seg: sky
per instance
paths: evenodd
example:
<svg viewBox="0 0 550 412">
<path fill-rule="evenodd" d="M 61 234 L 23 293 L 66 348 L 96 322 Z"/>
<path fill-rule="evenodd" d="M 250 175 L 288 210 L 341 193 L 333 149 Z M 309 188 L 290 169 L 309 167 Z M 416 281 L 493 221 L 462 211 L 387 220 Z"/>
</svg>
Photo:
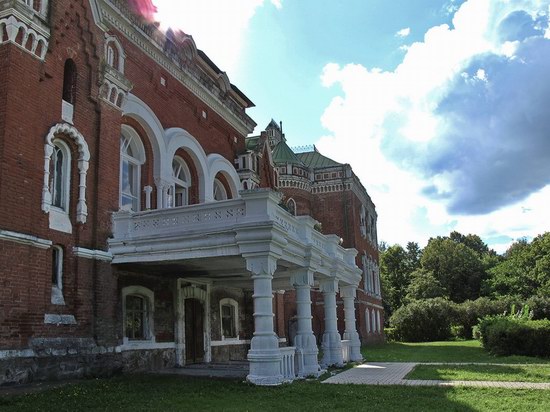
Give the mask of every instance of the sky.
<svg viewBox="0 0 550 412">
<path fill-rule="evenodd" d="M 257 106 L 247 112 L 258 124 L 256 134 L 273 119 L 281 122 L 290 147 L 315 145 L 320 152 L 340 162 L 351 164 L 376 205 L 378 216 L 378 239 L 391 244 L 415 241 L 424 246 L 430 237 L 447 235 L 454 229 L 464 234 L 475 233 L 501 254 L 517 238 L 531 238 L 550 229 L 550 0 L 240 0 L 232 3 L 225 0 L 154 0 L 162 26 L 179 28 L 192 36 L 197 44 Z"/>
</svg>

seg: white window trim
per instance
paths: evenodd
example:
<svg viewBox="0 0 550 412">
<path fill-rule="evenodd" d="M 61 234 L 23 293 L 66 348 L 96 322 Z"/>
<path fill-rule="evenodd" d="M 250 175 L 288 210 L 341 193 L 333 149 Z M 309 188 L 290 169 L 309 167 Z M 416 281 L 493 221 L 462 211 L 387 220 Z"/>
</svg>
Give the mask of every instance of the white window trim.
<svg viewBox="0 0 550 412">
<path fill-rule="evenodd" d="M 125 287 L 122 290 L 122 307 L 123 315 L 122 319 L 123 333 L 123 346 L 130 347 L 133 345 L 140 345 L 146 342 L 155 343 L 154 326 L 154 292 L 146 287 L 134 285 Z M 126 297 L 130 295 L 137 295 L 145 298 L 147 305 L 147 322 L 144 328 L 145 339 L 137 340 L 131 340 L 126 337 Z"/>
<path fill-rule="evenodd" d="M 105 46 L 105 57 L 107 64 L 119 71 L 122 74 L 124 74 L 125 62 L 126 55 L 125 54 L 121 44 L 118 39 L 114 36 L 107 36 Z M 109 47 L 111 47 L 117 51 L 118 55 L 118 66 L 114 67 L 113 62 L 109 63 Z"/>
<path fill-rule="evenodd" d="M 129 126 L 123 125 L 122 127 L 121 136 L 129 140 L 129 146 L 131 146 L 134 152 L 134 158 L 122 152 L 122 147 L 120 148 L 119 183 L 119 209 L 122 209 L 122 176 L 123 160 L 126 160 L 130 163 L 136 166 L 136 183 L 139 187 L 136 187 L 136 194 L 137 210 L 133 210 L 133 212 L 137 212 L 141 210 L 141 167 L 145 162 L 145 151 L 141 139 L 136 131 Z"/>
<path fill-rule="evenodd" d="M 176 162 L 182 170 L 184 175 L 186 179 L 185 181 L 178 178 L 175 173 L 174 168 L 172 168 L 172 173 L 173 183 L 171 188 L 172 194 L 171 192 L 172 199 L 168 201 L 169 207 L 175 207 L 176 185 L 183 187 L 185 190 L 184 206 L 189 204 L 189 189 L 191 186 L 191 174 L 188 166 L 184 159 L 179 156 L 175 156 L 172 162 Z"/>
<path fill-rule="evenodd" d="M 372 333 L 371 328 L 371 320 L 370 309 L 368 308 L 365 309 L 365 314 L 366 330 L 368 334 L 370 334 Z"/>
<path fill-rule="evenodd" d="M 86 223 L 87 216 L 86 191 L 86 179 L 89 166 L 90 154 L 87 144 L 83 136 L 71 125 L 65 123 L 61 123 L 52 127 L 46 137 L 44 164 L 44 176 L 42 194 L 42 210 L 46 213 L 50 213 L 56 207 L 52 207 L 52 194 L 50 188 L 50 164 L 54 148 L 54 140 L 57 135 L 62 134 L 74 140 L 78 148 L 79 156 L 78 160 L 79 178 L 79 190 L 76 219 L 77 223 Z M 52 213 L 59 215 L 49 219 L 51 229 L 62 230 L 52 226 L 52 218 L 54 223 L 60 219 L 59 213 L 54 212 Z M 68 227 L 65 220 L 62 232 L 67 231 Z M 69 171 L 68 175 L 70 175 L 72 165 L 68 164 Z M 69 192 L 66 197 L 69 198 Z M 68 209 L 67 211 L 67 220 L 68 218 Z"/>
<path fill-rule="evenodd" d="M 239 321 L 238 302 L 231 298 L 224 298 L 219 301 L 220 323 L 220 335 L 222 341 L 239 341 Z M 229 305 L 233 307 L 234 311 L 234 319 L 235 337 L 226 337 L 223 335 L 222 312 L 222 306 Z"/>
<path fill-rule="evenodd" d="M 216 201 L 228 200 L 227 192 L 224 185 L 222 183 L 219 179 L 215 178 L 213 184 L 213 199 Z M 216 188 L 218 189 L 220 194 L 222 198 L 220 199 L 216 199 Z"/>
</svg>

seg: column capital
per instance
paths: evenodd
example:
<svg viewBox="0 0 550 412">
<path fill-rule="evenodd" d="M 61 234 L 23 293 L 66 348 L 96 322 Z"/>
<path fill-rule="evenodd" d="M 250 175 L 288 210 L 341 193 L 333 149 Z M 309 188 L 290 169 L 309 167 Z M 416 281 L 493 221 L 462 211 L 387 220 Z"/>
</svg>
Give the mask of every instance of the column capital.
<svg viewBox="0 0 550 412">
<path fill-rule="evenodd" d="M 275 271 L 277 267 L 277 259 L 274 255 L 270 254 L 263 254 L 261 255 L 245 256 L 247 270 L 252 273 L 252 277 L 268 277 L 272 278 Z"/>
<path fill-rule="evenodd" d="M 355 298 L 356 294 L 357 286 L 353 285 L 346 285 L 340 287 L 340 296 L 344 298 Z"/>
<path fill-rule="evenodd" d="M 314 273 L 312 269 L 308 268 L 299 268 L 292 272 L 290 280 L 291 285 L 295 287 L 298 286 L 313 286 L 314 282 Z"/>
<path fill-rule="evenodd" d="M 320 281 L 320 291 L 324 293 L 328 292 L 332 292 L 333 293 L 338 292 L 338 280 L 336 279 L 325 279 Z"/>
</svg>

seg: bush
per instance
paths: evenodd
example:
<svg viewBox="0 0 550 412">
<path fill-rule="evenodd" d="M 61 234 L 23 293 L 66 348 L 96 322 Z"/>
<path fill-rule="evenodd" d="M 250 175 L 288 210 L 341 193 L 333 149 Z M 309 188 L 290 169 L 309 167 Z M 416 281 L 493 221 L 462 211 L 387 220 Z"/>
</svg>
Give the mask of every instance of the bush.
<svg viewBox="0 0 550 412">
<path fill-rule="evenodd" d="M 390 342 L 393 341 L 398 341 L 399 339 L 396 333 L 396 329 L 391 327 L 387 327 L 385 328 L 384 329 L 384 334 L 386 341 Z"/>
<path fill-rule="evenodd" d="M 510 298 L 499 300 L 491 300 L 485 297 L 481 297 L 474 301 L 466 301 L 460 304 L 456 305 L 456 317 L 453 321 L 453 326 L 460 326 L 462 327 L 457 337 L 468 339 L 472 339 L 472 328 L 479 323 L 479 320 L 487 316 L 501 314 L 511 307 L 514 302 Z"/>
<path fill-rule="evenodd" d="M 413 342 L 420 342 L 442 340 L 448 339 L 451 335 L 451 323 L 455 316 L 455 304 L 442 298 L 436 298 L 419 301 L 415 301 L 396 310 L 390 318 L 390 326 L 395 329 L 394 335 L 396 339 Z"/>
<path fill-rule="evenodd" d="M 476 328 L 476 335 L 478 331 L 484 348 L 494 355 L 516 355 L 550 357 L 550 320 L 531 320 L 524 317 L 498 315 L 496 316 L 489 316 L 482 319 Z"/>
<path fill-rule="evenodd" d="M 532 318 L 535 320 L 542 319 L 550 319 L 550 298 L 541 296 L 534 296 L 529 298 L 526 303 L 530 308 L 533 314 Z"/>
</svg>

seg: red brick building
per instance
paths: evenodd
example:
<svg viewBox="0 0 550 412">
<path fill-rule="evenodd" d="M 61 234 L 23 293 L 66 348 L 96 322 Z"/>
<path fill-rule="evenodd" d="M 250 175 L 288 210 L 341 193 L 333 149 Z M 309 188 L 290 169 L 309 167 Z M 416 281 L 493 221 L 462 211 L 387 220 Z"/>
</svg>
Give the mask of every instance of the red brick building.
<svg viewBox="0 0 550 412">
<path fill-rule="evenodd" d="M 65 377 L 106 375 L 118 371 L 150 370 L 194 363 L 247 360 L 250 366 L 249 380 L 258 384 L 272 384 L 318 373 L 316 338 L 324 346 L 322 366 L 360 359 L 358 328 L 364 342 L 382 324 L 372 310 L 379 307 L 380 297 L 364 294 L 363 278 L 373 279 L 373 291 L 379 290 L 377 277 L 359 268 L 377 260 L 374 206 L 348 165 L 329 164 L 318 167 L 305 159 L 319 154 L 297 154 L 313 177 L 310 191 L 292 189 L 273 156 L 269 138 L 246 139 L 256 126 L 245 110 L 254 105 L 195 44 L 191 36 L 162 32 L 133 7 L 134 1 L 110 0 L 6 0 L 0 2 L 0 277 L 0 384 Z M 288 340 L 290 317 L 297 312 L 298 326 L 291 347 Z M 287 209 L 295 201 L 294 214 L 282 209 L 279 185 L 284 194 Z M 311 215 L 323 223 L 322 234 L 313 219 L 303 215 Z M 322 299 L 310 290 L 323 290 Z M 343 191 L 333 190 L 337 180 Z"/>
</svg>

